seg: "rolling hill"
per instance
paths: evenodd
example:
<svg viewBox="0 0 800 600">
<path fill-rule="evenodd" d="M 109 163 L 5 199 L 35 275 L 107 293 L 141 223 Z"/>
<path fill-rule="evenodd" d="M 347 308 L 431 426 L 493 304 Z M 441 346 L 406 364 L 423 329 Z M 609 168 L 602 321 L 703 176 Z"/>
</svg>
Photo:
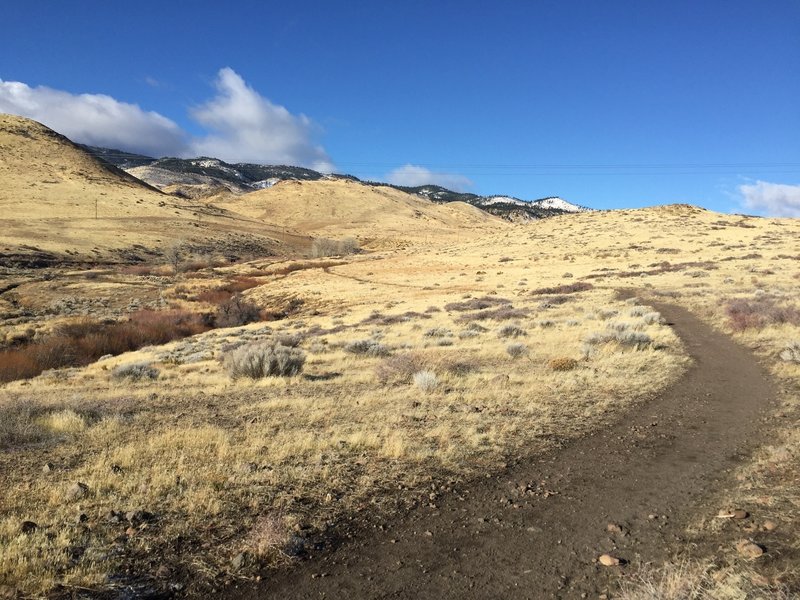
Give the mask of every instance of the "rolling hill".
<svg viewBox="0 0 800 600">
<path fill-rule="evenodd" d="M 33 120 L 0 114 L 0 248 L 6 265 L 43 265 L 61 263 L 162 261 L 165 250 L 179 241 L 193 253 L 216 253 L 232 259 L 255 255 L 282 255 L 308 252 L 313 236 L 334 235 L 335 231 L 358 237 L 362 245 L 393 246 L 419 240 L 468 236 L 470 232 L 503 227 L 503 222 L 473 207 L 458 203 L 441 206 L 397 190 L 378 188 L 347 180 L 313 180 L 319 174 L 290 167 L 239 168 L 233 176 L 226 165 L 210 159 L 198 160 L 193 170 L 187 167 L 181 175 L 190 185 L 222 186 L 204 200 L 167 194 L 101 159 L 96 149 L 92 152 Z M 292 179 L 260 191 L 237 196 L 225 185 L 223 175 L 242 181 L 238 194 L 268 174 Z M 173 160 L 158 161 L 163 167 L 138 166 L 170 172 L 163 165 L 189 166 L 189 162 Z M 126 155 L 126 160 L 143 162 L 139 155 Z M 305 171 L 307 181 L 298 181 Z"/>
</svg>

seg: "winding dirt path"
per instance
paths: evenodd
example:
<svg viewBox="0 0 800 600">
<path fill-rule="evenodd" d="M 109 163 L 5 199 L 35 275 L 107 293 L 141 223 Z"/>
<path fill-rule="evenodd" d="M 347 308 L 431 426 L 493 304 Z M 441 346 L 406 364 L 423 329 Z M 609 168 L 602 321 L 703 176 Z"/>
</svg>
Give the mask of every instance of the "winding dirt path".
<svg viewBox="0 0 800 600">
<path fill-rule="evenodd" d="M 669 304 L 649 303 L 666 317 L 695 361 L 685 376 L 668 390 L 623 417 L 621 421 L 548 456 L 530 460 L 445 497 L 436 508 L 418 508 L 399 521 L 362 531 L 335 549 L 263 581 L 227 590 L 230 597 L 258 599 L 276 598 L 423 599 L 594 597 L 608 588 L 622 567 L 601 567 L 594 560 L 607 551 L 627 561 L 663 561 L 678 544 L 690 518 L 701 510 L 717 510 L 704 504 L 704 498 L 719 489 L 728 469 L 757 444 L 759 417 L 775 398 L 776 390 L 753 356 L 726 336 L 714 331 L 686 310 Z M 623 532 L 607 531 L 609 522 L 621 525 Z"/>
</svg>

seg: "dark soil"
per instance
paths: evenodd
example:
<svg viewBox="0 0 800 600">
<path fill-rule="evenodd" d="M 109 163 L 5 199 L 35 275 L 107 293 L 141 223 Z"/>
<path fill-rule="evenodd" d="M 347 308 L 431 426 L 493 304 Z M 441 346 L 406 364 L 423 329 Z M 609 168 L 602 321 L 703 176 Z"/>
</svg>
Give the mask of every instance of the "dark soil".
<svg viewBox="0 0 800 600">
<path fill-rule="evenodd" d="M 432 598 L 589 598 L 611 590 L 630 568 L 642 562 L 662 561 L 683 544 L 687 523 L 702 511 L 717 511 L 708 501 L 730 481 L 730 470 L 758 444 L 759 419 L 776 397 L 776 389 L 751 354 L 683 309 L 672 305 L 654 303 L 683 341 L 695 362 L 682 379 L 662 394 L 624 416 L 621 421 L 548 456 L 533 458 L 444 497 L 435 507 L 418 508 L 398 521 L 364 528 L 336 548 L 277 573 L 266 574 L 263 580 L 230 588 L 222 595 L 232 598 Z M 595 560 L 606 551 L 624 560 L 621 567 L 601 567 Z M 621 531 L 608 531 L 609 522 L 618 525 Z"/>
</svg>

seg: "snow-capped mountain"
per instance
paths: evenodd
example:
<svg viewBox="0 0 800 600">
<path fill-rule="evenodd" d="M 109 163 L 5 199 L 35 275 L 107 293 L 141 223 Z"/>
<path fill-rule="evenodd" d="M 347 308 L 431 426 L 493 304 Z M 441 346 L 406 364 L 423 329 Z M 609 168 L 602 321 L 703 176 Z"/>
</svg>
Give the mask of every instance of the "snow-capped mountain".
<svg viewBox="0 0 800 600">
<path fill-rule="evenodd" d="M 549 197 L 538 200 L 532 201 L 531 204 L 544 208 L 563 211 L 566 212 L 587 212 L 593 210 L 586 207 L 580 206 L 567 201 L 559 197 L 555 196 L 556 197 Z"/>
</svg>

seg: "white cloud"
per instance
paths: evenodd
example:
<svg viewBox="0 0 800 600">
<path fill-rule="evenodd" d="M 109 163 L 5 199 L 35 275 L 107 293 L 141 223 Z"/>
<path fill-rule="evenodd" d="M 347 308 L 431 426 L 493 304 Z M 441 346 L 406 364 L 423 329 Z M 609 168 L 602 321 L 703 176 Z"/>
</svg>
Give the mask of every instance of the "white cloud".
<svg viewBox="0 0 800 600">
<path fill-rule="evenodd" d="M 152 156 L 209 156 L 229 162 L 245 162 L 299 165 L 325 172 L 335 169 L 325 149 L 313 141 L 317 128 L 307 116 L 291 114 L 285 107 L 274 104 L 254 90 L 232 69 L 224 68 L 219 71 L 215 84 L 217 94 L 210 100 L 191 110 L 190 116 L 207 131 L 193 138 L 174 122 L 158 113 L 141 109 L 138 105 L 121 102 L 107 95 L 93 94 L 76 94 L 44 87 L 32 87 L 20 82 L 0 82 L 0 111 L 32 118 L 77 142 L 141 153 Z M 159 84 L 155 79 L 146 78 L 148 85 Z"/>
<path fill-rule="evenodd" d="M 313 142 L 314 124 L 304 115 L 293 115 L 284 107 L 272 103 L 249 86 L 236 72 L 229 68 L 222 68 L 215 83 L 218 93 L 216 97 L 191 111 L 192 117 L 212 133 L 194 140 L 191 147 L 194 154 L 216 157 L 231 162 L 276 163 L 307 166 L 320 171 L 328 172 L 333 170 L 332 162 L 323 148 Z"/>
<path fill-rule="evenodd" d="M 74 94 L 41 86 L 33 88 L 23 83 L 0 80 L 0 112 L 21 115 L 38 121 L 77 142 L 159 156 L 180 154 L 186 151 L 187 136 L 176 123 L 158 113 L 142 110 L 138 105 L 121 102 L 109 96 L 100 94 Z"/>
<path fill-rule="evenodd" d="M 439 185 L 446 188 L 456 191 L 465 191 L 473 186 L 473 182 L 465 176 L 457 174 L 434 172 L 426 168 L 415 165 L 407 164 L 392 171 L 386 176 L 388 182 L 397 185 L 413 187 L 431 184 Z"/>
<path fill-rule="evenodd" d="M 782 217 L 800 217 L 800 185 L 779 184 L 759 180 L 752 184 L 744 184 L 739 186 L 739 191 L 742 197 L 744 208 L 763 213 L 769 216 Z"/>
</svg>

